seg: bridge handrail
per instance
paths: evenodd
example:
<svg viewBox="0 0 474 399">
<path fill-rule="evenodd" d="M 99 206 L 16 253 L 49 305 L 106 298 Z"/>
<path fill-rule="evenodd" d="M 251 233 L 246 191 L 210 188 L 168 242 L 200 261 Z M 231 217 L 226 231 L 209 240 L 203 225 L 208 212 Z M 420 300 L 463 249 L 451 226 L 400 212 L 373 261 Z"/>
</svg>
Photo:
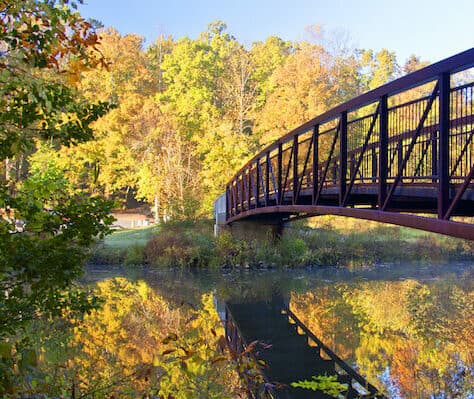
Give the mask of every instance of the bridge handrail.
<svg viewBox="0 0 474 399">
<path fill-rule="evenodd" d="M 374 102 L 385 96 L 392 96 L 402 92 L 435 80 L 442 74 L 446 73 L 453 74 L 470 68 L 474 66 L 474 48 L 465 51 L 406 75 L 356 97 L 329 110 L 292 130 L 264 148 L 256 155 L 242 166 L 236 174 L 232 177 L 230 181 L 236 179 L 244 170 L 261 157 L 263 153 L 270 152 L 278 148 L 279 145 L 287 142 L 296 135 L 308 132 L 312 128 L 316 125 L 329 121 L 339 116 L 343 112 L 349 112 Z"/>
</svg>

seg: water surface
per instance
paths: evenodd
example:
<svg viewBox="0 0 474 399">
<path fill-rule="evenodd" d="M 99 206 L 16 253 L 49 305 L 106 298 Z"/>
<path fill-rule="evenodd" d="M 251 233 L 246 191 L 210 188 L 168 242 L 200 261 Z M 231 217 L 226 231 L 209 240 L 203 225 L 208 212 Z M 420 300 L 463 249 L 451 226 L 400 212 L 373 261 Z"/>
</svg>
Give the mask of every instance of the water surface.
<svg viewBox="0 0 474 399">
<path fill-rule="evenodd" d="M 385 266 L 356 271 L 338 268 L 328 268 L 308 270 L 241 270 L 237 271 L 181 270 L 160 270 L 144 267 L 136 268 L 89 266 L 84 281 L 91 283 L 120 276 L 133 281 L 143 281 L 170 304 L 177 306 L 184 303 L 198 304 L 203 295 L 211 293 L 217 298 L 235 303 L 248 303 L 271 300 L 275 293 L 284 297 L 290 308 L 312 331 L 317 337 L 373 384 L 392 398 L 419 398 L 424 397 L 474 398 L 474 269 L 472 265 L 462 263 L 432 266 L 412 264 Z"/>
</svg>

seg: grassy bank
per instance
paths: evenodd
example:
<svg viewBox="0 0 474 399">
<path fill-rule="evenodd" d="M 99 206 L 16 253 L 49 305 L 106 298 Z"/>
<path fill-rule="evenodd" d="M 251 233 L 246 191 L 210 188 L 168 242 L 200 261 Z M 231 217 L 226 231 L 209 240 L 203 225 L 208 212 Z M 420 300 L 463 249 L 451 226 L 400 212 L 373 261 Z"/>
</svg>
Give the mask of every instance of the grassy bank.
<svg viewBox="0 0 474 399">
<path fill-rule="evenodd" d="M 90 263 L 99 264 L 138 264 L 143 262 L 143 252 L 146 245 L 152 237 L 159 233 L 159 227 L 155 226 L 133 229 L 116 230 L 95 245 L 91 250 Z"/>
<path fill-rule="evenodd" d="M 117 231 L 96 246 L 92 251 L 91 262 L 105 264 L 147 264 L 154 267 L 196 267 L 241 268 L 294 267 L 317 266 L 336 266 L 359 267 L 377 264 L 409 261 L 424 262 L 439 262 L 470 259 L 474 259 L 474 243 L 471 242 L 394 226 L 385 225 L 374 222 L 332 217 L 321 217 L 306 221 L 289 225 L 280 241 L 269 236 L 258 240 L 239 240 L 227 233 L 221 234 L 217 239 L 213 235 L 213 221 L 207 221 L 168 223 L 160 226 L 141 229 Z"/>
</svg>

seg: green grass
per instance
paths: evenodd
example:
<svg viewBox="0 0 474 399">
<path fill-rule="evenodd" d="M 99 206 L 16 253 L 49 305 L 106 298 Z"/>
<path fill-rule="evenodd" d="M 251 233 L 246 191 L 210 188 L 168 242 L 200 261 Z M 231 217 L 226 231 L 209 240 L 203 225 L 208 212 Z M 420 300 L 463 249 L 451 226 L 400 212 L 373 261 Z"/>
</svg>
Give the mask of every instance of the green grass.
<svg viewBox="0 0 474 399">
<path fill-rule="evenodd" d="M 91 250 L 89 262 L 96 264 L 140 264 L 144 262 L 143 254 L 143 250 L 151 237 L 159 232 L 159 228 L 156 226 L 135 229 L 115 230 L 109 235 L 95 245 Z"/>
<path fill-rule="evenodd" d="M 158 226 L 150 226 L 152 227 L 147 227 L 136 229 L 115 230 L 109 235 L 105 237 L 102 243 L 104 247 L 119 249 L 126 249 L 131 246 L 136 245 L 145 245 L 152 236 L 158 232 Z"/>
</svg>

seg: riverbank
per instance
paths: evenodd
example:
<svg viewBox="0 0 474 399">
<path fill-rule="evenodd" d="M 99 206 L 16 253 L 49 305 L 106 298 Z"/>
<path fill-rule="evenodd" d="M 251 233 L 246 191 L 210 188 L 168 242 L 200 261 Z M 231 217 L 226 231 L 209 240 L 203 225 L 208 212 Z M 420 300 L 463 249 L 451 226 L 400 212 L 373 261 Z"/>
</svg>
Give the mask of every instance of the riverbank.
<svg viewBox="0 0 474 399">
<path fill-rule="evenodd" d="M 265 268 L 337 266 L 355 268 L 380 264 L 410 261 L 431 263 L 474 259 L 474 243 L 467 241 L 395 226 L 385 225 L 373 222 L 331 217 L 319 217 L 307 221 L 297 222 L 286 228 L 282 238 L 276 241 L 270 237 L 264 237 L 258 240 L 240 240 L 233 237 L 228 233 L 223 233 L 217 238 L 213 236 L 213 222 L 208 220 L 177 222 L 139 229 L 116 231 L 95 246 L 91 251 L 90 264 L 119 264 L 132 265 L 145 264 L 155 267 Z"/>
</svg>

